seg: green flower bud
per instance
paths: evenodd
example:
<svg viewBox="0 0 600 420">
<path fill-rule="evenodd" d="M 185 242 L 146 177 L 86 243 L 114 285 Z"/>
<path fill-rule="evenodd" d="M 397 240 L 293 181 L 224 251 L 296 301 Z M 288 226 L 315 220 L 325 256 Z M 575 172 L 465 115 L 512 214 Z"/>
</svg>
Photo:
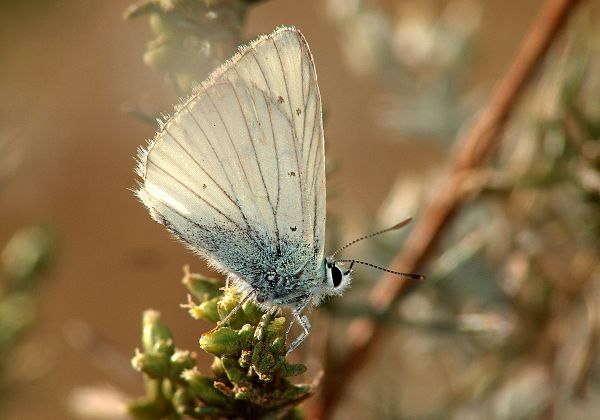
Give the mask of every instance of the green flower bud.
<svg viewBox="0 0 600 420">
<path fill-rule="evenodd" d="M 193 368 L 184 371 L 181 376 L 189 385 L 194 394 L 208 405 L 215 405 L 221 407 L 225 407 L 229 405 L 229 401 L 227 397 L 214 387 L 214 379 L 202 376 L 197 368 Z"/>
<path fill-rule="evenodd" d="M 176 388 L 172 381 L 168 380 L 165 379 L 160 382 L 160 390 L 162 394 L 167 400 L 171 400 L 176 390 Z"/>
<path fill-rule="evenodd" d="M 0 255 L 0 264 L 7 279 L 11 280 L 13 289 L 22 289 L 30 286 L 35 277 L 46 268 L 51 258 L 54 246 L 54 235 L 51 229 L 43 227 L 33 227 L 17 231 L 5 246 Z"/>
<path fill-rule="evenodd" d="M 211 365 L 211 369 L 214 375 L 218 378 L 222 379 L 226 378 L 226 376 L 224 368 L 220 357 L 214 357 L 213 361 Z"/>
<path fill-rule="evenodd" d="M 252 301 L 248 300 L 243 304 L 242 309 L 247 323 L 252 325 L 256 325 L 260 320 L 263 314 L 263 313 Z"/>
<path fill-rule="evenodd" d="M 271 314 L 267 313 L 266 313 L 262 315 L 262 316 L 259 323 L 257 325 L 255 329 L 254 336 L 254 340 L 259 341 L 264 341 L 266 337 L 266 327 L 270 322 L 272 318 Z"/>
<path fill-rule="evenodd" d="M 175 349 L 173 341 L 170 339 L 166 339 L 168 340 L 159 340 L 155 343 L 154 347 L 153 352 L 160 353 L 161 353 L 169 357 L 174 353 Z"/>
<path fill-rule="evenodd" d="M 184 275 L 182 282 L 192 296 L 202 303 L 221 295 L 220 288 L 223 283 L 219 280 L 210 278 L 197 274 L 191 273 L 188 266 L 184 266 Z"/>
<path fill-rule="evenodd" d="M 237 332 L 228 327 L 219 327 L 221 328 L 214 329 L 202 335 L 199 343 L 201 348 L 208 353 L 219 356 L 232 355 L 239 353 L 240 349 L 240 341 Z"/>
<path fill-rule="evenodd" d="M 150 352 L 142 353 L 137 350 L 131 361 L 132 367 L 136 370 L 142 372 L 151 377 L 159 379 L 168 376 L 170 364 L 168 356 L 162 353 L 158 353 Z"/>
<path fill-rule="evenodd" d="M 144 351 L 153 351 L 158 341 L 172 340 L 172 335 L 168 327 L 160 321 L 160 312 L 153 310 L 145 310 L 143 317 L 143 321 L 142 344 Z"/>
<path fill-rule="evenodd" d="M 285 333 L 285 325 L 286 321 L 285 317 L 276 317 L 267 327 L 267 333 L 271 340 L 273 340 L 278 337 L 284 337 Z"/>
<path fill-rule="evenodd" d="M 282 354 L 285 349 L 285 339 L 282 337 L 277 337 L 273 342 L 270 347 L 270 352 L 274 354 Z"/>
<path fill-rule="evenodd" d="M 170 359 L 171 363 L 171 367 L 172 377 L 178 378 L 183 370 L 190 369 L 196 365 L 196 354 L 192 352 L 185 350 L 176 350 Z"/>
<path fill-rule="evenodd" d="M 238 335 L 239 335 L 240 345 L 242 349 L 251 349 L 253 336 L 254 334 L 254 329 L 251 324 L 246 324 L 239 330 Z"/>
<path fill-rule="evenodd" d="M 191 315 L 196 319 L 204 319 L 215 323 L 219 321 L 220 317 L 217 308 L 218 302 L 220 298 L 217 297 L 210 300 L 204 302 L 197 306 L 196 307 L 194 312 L 195 313 Z"/>
<path fill-rule="evenodd" d="M 191 414 L 190 412 L 194 410 L 189 409 L 194 406 L 194 400 L 186 389 L 182 388 L 178 388 L 173 394 L 171 401 L 175 410 L 177 414 L 182 415 Z"/>
<path fill-rule="evenodd" d="M 225 318 L 229 313 L 236 309 L 240 302 L 240 296 L 235 290 L 235 288 L 230 287 L 226 292 L 224 296 L 219 300 L 217 307 L 218 312 L 221 320 Z M 238 310 L 235 314 L 231 316 L 227 322 L 232 328 L 237 329 L 241 328 L 246 323 L 245 316 L 243 311 Z"/>
<path fill-rule="evenodd" d="M 166 18 L 163 14 L 159 13 L 153 13 L 149 19 L 151 28 L 156 35 L 160 36 L 169 37 L 177 35 L 178 27 L 172 23 L 172 21 Z"/>
<path fill-rule="evenodd" d="M 162 410 L 156 406 L 153 402 L 143 398 L 131 402 L 128 404 L 127 409 L 128 412 L 131 417 L 137 419 L 154 419 L 162 417 Z"/>
<path fill-rule="evenodd" d="M 128 405 L 128 410 L 132 417 L 139 419 L 149 419 L 166 418 L 171 414 L 172 410 L 170 401 L 167 400 L 162 393 L 161 386 L 162 380 L 152 380 L 148 379 L 145 382 L 147 392 L 145 396 L 133 402 Z"/>
<path fill-rule="evenodd" d="M 24 292 L 15 292 L 0 298 L 0 348 L 4 348 L 8 342 L 11 342 L 17 334 L 21 332 L 33 322 L 35 317 L 35 303 L 32 295 Z"/>
<path fill-rule="evenodd" d="M 240 386 L 247 380 L 247 376 L 243 369 L 238 365 L 237 360 L 233 358 L 223 357 L 222 362 L 223 367 L 229 381 L 236 386 Z"/>
<path fill-rule="evenodd" d="M 148 42 L 146 48 L 143 58 L 144 63 L 150 67 L 161 72 L 167 72 L 172 64 L 175 60 L 175 52 L 163 38 L 158 38 Z"/>
</svg>

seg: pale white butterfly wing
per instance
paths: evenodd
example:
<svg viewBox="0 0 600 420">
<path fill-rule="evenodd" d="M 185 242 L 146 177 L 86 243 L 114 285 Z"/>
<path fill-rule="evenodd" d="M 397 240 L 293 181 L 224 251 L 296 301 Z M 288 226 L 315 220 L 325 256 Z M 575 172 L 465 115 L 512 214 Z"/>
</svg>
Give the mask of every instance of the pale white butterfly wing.
<svg viewBox="0 0 600 420">
<path fill-rule="evenodd" d="M 249 268 L 259 269 L 259 262 L 268 263 L 273 255 L 302 264 L 311 263 L 316 265 L 322 262 L 325 224 L 325 177 L 321 104 L 312 57 L 303 36 L 294 28 L 284 27 L 242 49 L 232 60 L 215 72 L 163 127 L 146 153 L 141 155 L 140 174 L 144 180 L 137 194 L 150 210 L 154 218 L 165 225 L 175 234 L 222 269 L 247 276 Z M 290 244 L 302 246 L 290 250 Z"/>
<path fill-rule="evenodd" d="M 276 101 L 282 111 L 292 123 L 293 131 L 297 141 L 295 145 L 300 172 L 296 174 L 303 196 L 303 200 L 290 202 L 300 205 L 295 210 L 278 213 L 278 217 L 283 224 L 298 227 L 306 241 L 314 246 L 321 261 L 324 253 L 325 217 L 325 175 L 324 146 L 321 107 L 321 101 L 314 64 L 308 45 L 302 34 L 294 27 L 281 27 L 268 36 L 262 37 L 242 50 L 238 56 L 233 59 L 234 65 L 224 67 L 214 79 L 227 78 L 231 80 L 240 79 L 255 85 Z"/>
</svg>

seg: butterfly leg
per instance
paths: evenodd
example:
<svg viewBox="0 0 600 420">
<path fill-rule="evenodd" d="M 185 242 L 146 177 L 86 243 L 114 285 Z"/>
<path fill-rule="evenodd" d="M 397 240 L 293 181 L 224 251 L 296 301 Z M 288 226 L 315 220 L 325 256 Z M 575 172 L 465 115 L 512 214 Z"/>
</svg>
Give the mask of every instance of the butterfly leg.
<svg viewBox="0 0 600 420">
<path fill-rule="evenodd" d="M 286 338 L 291 329 L 294 322 L 298 322 L 303 329 L 303 332 L 297 337 L 293 341 L 288 348 L 286 355 L 290 354 L 294 350 L 303 342 L 310 333 L 311 327 L 310 321 L 307 316 L 302 314 L 304 310 L 308 305 L 310 303 L 310 299 L 306 299 L 306 300 L 296 307 L 292 312 L 293 318 L 290 323 L 286 332 Z"/>
<path fill-rule="evenodd" d="M 303 342 L 310 333 L 311 325 L 307 316 L 298 314 L 299 313 L 294 313 L 295 320 L 303 327 L 303 331 L 290 345 L 286 353 L 286 355 L 290 354 L 293 351 Z"/>
<path fill-rule="evenodd" d="M 287 338 L 296 320 L 295 315 L 291 320 L 285 334 L 286 340 L 287 342 Z"/>
<path fill-rule="evenodd" d="M 245 302 L 253 296 L 255 295 L 255 291 L 252 291 L 246 295 L 234 308 L 234 309 L 227 314 L 223 319 L 218 322 L 216 327 L 212 330 L 219 328 L 225 324 L 232 316 L 240 310 Z"/>
</svg>

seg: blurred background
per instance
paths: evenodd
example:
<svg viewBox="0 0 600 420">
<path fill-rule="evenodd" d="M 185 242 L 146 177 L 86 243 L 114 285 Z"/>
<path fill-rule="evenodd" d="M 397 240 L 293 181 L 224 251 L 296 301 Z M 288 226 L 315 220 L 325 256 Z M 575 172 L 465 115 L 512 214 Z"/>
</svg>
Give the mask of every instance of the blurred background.
<svg viewBox="0 0 600 420">
<path fill-rule="evenodd" d="M 198 337 L 208 326 L 192 320 L 180 306 L 187 298 L 180 281 L 185 263 L 196 272 L 211 274 L 208 268 L 156 224 L 132 195 L 136 149 L 154 134 L 153 116 L 169 111 L 192 81 L 169 73 L 148 43 L 155 37 L 145 17 L 123 19 L 130 2 L 0 1 L 0 239 L 3 267 L 0 310 L 1 418 L 46 419 L 82 418 L 81 390 L 99 386 L 106 400 L 130 399 L 142 393 L 141 377 L 128 362 L 140 342 L 141 314 L 147 308 L 157 309 L 172 329 L 178 346 L 198 351 L 201 371 L 212 359 L 197 348 Z M 428 282 L 399 306 L 380 345 L 346 392 L 332 418 L 596 418 L 600 408 L 600 373 L 596 360 L 600 323 L 598 312 L 600 188 L 600 95 L 598 1 L 581 4 L 538 70 L 502 135 L 505 141 L 486 171 L 478 173 L 475 196 L 459 212 L 427 268 Z M 328 165 L 329 252 L 341 242 L 395 223 L 409 215 L 418 218 L 448 165 L 454 141 L 485 101 L 493 86 L 507 68 L 527 30 L 544 3 L 536 0 L 438 1 L 400 0 L 269 0 L 249 8 L 238 37 L 242 43 L 285 23 L 301 28 L 314 54 L 324 106 Z M 309 366 L 304 381 L 311 382 L 324 365 L 319 354 L 325 334 L 340 350 L 349 320 L 365 311 L 368 292 L 381 274 L 359 268 L 355 285 L 348 295 L 311 314 L 315 331 L 310 343 L 293 356 Z M 400 248 L 407 232 L 393 233 L 348 251 L 351 256 L 386 266 Z M 214 50 L 205 57 L 209 68 L 231 54 Z"/>
</svg>

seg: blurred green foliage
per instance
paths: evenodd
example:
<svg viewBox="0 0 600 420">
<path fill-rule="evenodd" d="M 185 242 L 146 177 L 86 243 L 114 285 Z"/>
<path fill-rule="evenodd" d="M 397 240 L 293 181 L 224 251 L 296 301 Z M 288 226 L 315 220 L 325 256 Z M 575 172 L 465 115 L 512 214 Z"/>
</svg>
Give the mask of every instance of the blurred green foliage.
<svg viewBox="0 0 600 420">
<path fill-rule="evenodd" d="M 33 323 L 36 317 L 36 300 L 35 291 L 49 264 L 55 248 L 55 236 L 53 230 L 46 226 L 35 226 L 22 229 L 16 233 L 12 237 L 4 246 L 0 254 L 0 391 L 0 395 L 5 395 L 6 391 L 10 390 L 18 379 L 11 376 L 7 369 L 14 360 L 13 350 L 21 336 Z"/>
<path fill-rule="evenodd" d="M 473 1 L 450 1 L 437 16 L 427 2 L 400 2 L 387 8 L 381 2 L 360 0 L 353 1 L 337 0 L 328 0 L 326 4 L 328 13 L 341 35 L 340 47 L 351 70 L 360 75 L 378 80 L 384 84 L 386 94 L 373 114 L 377 122 L 396 133 L 398 141 L 417 138 L 434 140 L 439 145 L 449 145 L 466 119 L 474 113 L 478 102 L 468 81 L 474 61 L 474 41 L 480 22 L 482 5 Z"/>
<path fill-rule="evenodd" d="M 465 175 L 464 190 L 466 201 L 440 243 L 429 269 L 428 279 L 416 294 L 407 298 L 397 317 L 383 320 L 394 326 L 395 343 L 422 342 L 421 347 L 403 349 L 394 355 L 399 365 L 427 372 L 428 379 L 438 384 L 437 399 L 424 406 L 421 400 L 382 407 L 381 413 L 392 411 L 397 416 L 429 416 L 447 418 L 581 418 L 598 412 L 600 373 L 597 358 L 600 339 L 599 289 L 600 275 L 600 69 L 600 35 L 589 9 L 583 8 L 560 41 L 553 46 L 536 80 L 532 81 L 504 131 L 501 146 L 487 167 Z M 360 1 L 334 16 L 345 41 L 348 28 L 366 37 L 367 51 L 375 51 L 397 43 L 398 29 L 413 25 L 412 43 L 403 47 L 410 51 L 428 45 L 428 51 L 453 43 L 455 38 L 438 39 L 439 27 L 448 14 L 429 22 L 410 23 L 405 14 L 391 15 L 384 19 L 397 30 L 371 31 L 374 18 L 386 15 L 377 5 Z M 400 179 L 383 206 L 374 230 L 392 224 L 391 215 L 418 214 L 443 172 L 434 170 L 432 174 L 422 174 Z M 389 118 L 399 124 L 391 126 L 401 138 L 420 137 L 423 133 L 403 121 L 446 121 L 446 114 L 435 107 L 413 108 L 421 114 L 416 118 L 404 108 L 391 108 Z M 367 251 L 369 260 L 385 266 L 402 244 L 402 239 L 391 235 L 377 240 Z M 384 85 L 396 93 L 397 77 L 383 70 L 391 64 L 373 58 L 367 75 L 379 74 Z M 400 395 L 420 378 L 407 372 L 389 384 Z M 441 58 L 434 55 L 416 75 L 416 83 L 438 73 L 426 71 Z M 352 316 L 363 313 L 362 305 L 352 305 L 331 312 L 335 316 Z M 432 123 L 434 138 L 455 138 Z M 412 93 L 398 91 L 402 101 L 412 101 Z M 457 130 L 468 121 L 465 114 L 456 121 Z M 462 51 L 463 41 L 459 40 L 449 51 Z M 427 88 L 416 93 L 418 98 L 428 98 Z M 368 283 L 357 274 L 356 287 Z M 405 73 L 398 63 L 392 64 L 402 77 Z M 586 393 L 592 397 L 583 404 L 577 404 Z M 440 152 L 448 146 L 439 142 Z M 385 372 L 371 371 L 374 377 Z M 439 371 L 428 369 L 433 363 Z"/>
<path fill-rule="evenodd" d="M 149 0 L 132 5 L 125 11 L 124 16 L 129 19 L 148 15 L 155 38 L 147 44 L 143 60 L 148 66 L 165 75 L 180 96 L 189 93 L 194 84 L 198 84 L 204 80 L 213 69 L 217 67 L 234 54 L 238 45 L 242 44 L 241 31 L 245 17 L 250 6 L 262 2 L 257 0 Z"/>
</svg>

